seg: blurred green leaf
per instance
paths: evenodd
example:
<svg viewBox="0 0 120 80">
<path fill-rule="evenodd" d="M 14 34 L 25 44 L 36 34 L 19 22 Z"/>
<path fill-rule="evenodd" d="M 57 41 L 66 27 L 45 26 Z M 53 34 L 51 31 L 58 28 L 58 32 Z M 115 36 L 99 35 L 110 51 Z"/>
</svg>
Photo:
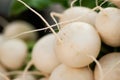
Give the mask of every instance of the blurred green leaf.
<svg viewBox="0 0 120 80">
<path fill-rule="evenodd" d="M 36 9 L 40 10 L 49 6 L 52 4 L 56 3 L 60 3 L 62 5 L 66 7 L 68 7 L 68 0 L 22 0 L 30 6 Z M 16 0 L 13 0 L 13 4 L 12 5 L 10 14 L 12 15 L 16 15 L 21 13 L 27 9 L 25 6 Z"/>
<path fill-rule="evenodd" d="M 59 3 L 59 4 L 63 5 L 63 6 L 68 8 L 70 5 L 69 0 L 23 0 L 26 4 L 27 2 L 27 4 L 35 9 L 40 10 L 45 8 L 55 3 Z M 10 11 L 11 15 L 16 15 L 21 13 L 27 9 L 25 6 L 16 0 L 13 0 L 13 3 L 11 9 L 11 13 Z M 96 2 L 95 4 L 96 0 L 82 0 L 82 4 L 81 2 L 82 6 L 83 6 L 91 8 L 94 8 L 96 6 Z M 108 2 L 106 2 L 102 7 L 114 6 L 114 5 Z M 80 6 L 80 4 L 79 0 L 75 3 L 75 5 Z M 104 0 L 98 0 L 98 4 L 100 5 Z"/>
<path fill-rule="evenodd" d="M 40 9 L 39 10 L 44 8 L 52 4 L 52 1 L 50 0 L 22 0 L 30 6 L 36 9 Z M 10 11 L 11 15 L 15 15 L 19 14 L 28 8 L 25 7 L 25 6 L 16 0 L 13 0 L 13 3 L 11 9 L 11 13 Z"/>
</svg>

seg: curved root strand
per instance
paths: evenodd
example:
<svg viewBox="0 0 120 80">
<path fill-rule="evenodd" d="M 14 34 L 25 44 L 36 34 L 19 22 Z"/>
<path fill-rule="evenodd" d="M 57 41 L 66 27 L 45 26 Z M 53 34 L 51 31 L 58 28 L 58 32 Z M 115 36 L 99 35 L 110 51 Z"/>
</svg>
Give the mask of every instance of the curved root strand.
<svg viewBox="0 0 120 80">
<path fill-rule="evenodd" d="M 79 3 L 81 7 L 82 5 L 82 0 L 79 0 Z"/>
<path fill-rule="evenodd" d="M 94 57 L 90 55 L 86 55 L 95 61 L 96 65 L 97 65 L 100 72 L 100 80 L 103 80 L 103 70 L 100 64 L 96 59 L 95 57 L 94 59 Z"/>
<path fill-rule="evenodd" d="M 100 5 L 101 8 L 102 6 L 103 5 L 107 2 L 108 2 L 108 0 L 104 0 Z"/>
<path fill-rule="evenodd" d="M 57 21 L 54 16 L 56 16 L 58 14 L 54 12 L 51 12 L 50 15 L 54 21 L 57 26 L 58 30 L 60 30 L 60 26 L 59 26 Z"/>
<path fill-rule="evenodd" d="M 51 27 L 47 21 L 43 18 L 43 16 L 38 13 L 38 12 L 31 8 L 31 7 L 21 0 L 17 0 L 21 3 L 34 13 L 39 17 L 40 17 L 40 20 L 41 18 L 44 22 L 50 29 L 57 39 L 61 42 L 63 41 L 58 37 L 56 33 L 53 29 L 52 27 L 51 29 Z"/>
<path fill-rule="evenodd" d="M 25 75 L 29 69 L 33 64 L 33 63 L 32 59 L 31 61 L 29 61 L 27 66 L 26 67 L 23 72 L 23 77 L 25 77 Z"/>
</svg>

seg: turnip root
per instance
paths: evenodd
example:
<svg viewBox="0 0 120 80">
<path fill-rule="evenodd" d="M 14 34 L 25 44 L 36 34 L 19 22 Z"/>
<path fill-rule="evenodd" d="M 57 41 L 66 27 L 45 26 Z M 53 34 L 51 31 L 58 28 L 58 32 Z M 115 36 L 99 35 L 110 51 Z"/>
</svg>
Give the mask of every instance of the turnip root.
<svg viewBox="0 0 120 80">
<path fill-rule="evenodd" d="M 27 46 L 22 40 L 18 39 L 12 39 L 14 40 L 9 40 L 5 42 L 1 45 L 0 52 L 0 60 L 3 65 L 7 68 L 11 70 L 19 69 L 23 64 L 24 66 L 23 62 L 24 62 L 27 55 Z"/>
<path fill-rule="evenodd" d="M 96 65 L 94 73 L 95 75 L 95 80 L 120 80 L 120 75 L 119 77 L 120 69 L 120 52 L 112 52 L 114 53 L 110 53 L 102 57 L 99 61 L 102 67 L 103 71 L 103 78 L 101 79 L 99 70 L 97 66 Z"/>
<path fill-rule="evenodd" d="M 24 75 L 25 76 L 21 75 L 17 76 L 14 80 L 36 80 L 34 76 L 29 74 L 28 74 Z"/>
<path fill-rule="evenodd" d="M 77 69 L 68 67 L 62 64 L 63 65 L 58 66 L 52 73 L 49 79 L 50 80 L 95 80 L 93 79 L 93 75 L 92 71 L 87 68 L 85 68 Z"/>
<path fill-rule="evenodd" d="M 24 21 L 16 21 L 9 23 L 5 28 L 4 32 L 4 36 L 8 38 L 14 37 L 15 36 L 23 32 L 29 31 L 34 29 L 34 27 L 30 24 Z M 28 36 L 28 34 L 20 36 L 19 37 L 19 38 L 24 40 L 25 41 L 36 40 L 37 36 L 37 34 L 35 33 L 30 33 Z"/>
<path fill-rule="evenodd" d="M 74 19 L 79 18 L 77 21 L 85 22 L 90 24 L 94 26 L 95 25 L 95 21 L 97 13 L 91 9 L 84 7 L 72 7 L 68 9 L 63 12 L 59 18 L 60 18 L 59 22 L 62 22 Z M 59 27 L 65 27 L 63 26 L 69 23 L 67 23 L 64 24 Z"/>
<path fill-rule="evenodd" d="M 55 41 L 55 36 L 52 34 L 50 34 L 45 36 L 39 40 L 38 41 L 35 45 L 33 49 L 32 56 L 33 63 L 37 69 L 45 73 L 51 73 L 54 69 L 55 67 L 59 65 L 59 61 L 57 59 L 55 55 L 54 49 L 55 43 L 54 45 Z"/>
<path fill-rule="evenodd" d="M 96 18 L 96 28 L 100 35 L 104 43 L 105 43 L 110 46 L 115 47 L 116 47 L 120 46 L 120 9 L 110 7 L 108 8 L 102 9 L 102 11 L 100 11 Z"/>
<path fill-rule="evenodd" d="M 67 25 L 58 32 L 58 36 L 61 40 L 63 42 L 58 42 L 60 41 L 56 40 L 56 45 L 55 52 L 56 50 L 56 55 L 60 61 L 60 62 L 65 64 L 71 67 L 75 67 L 76 68 L 80 67 L 84 67 L 88 65 L 92 62 L 94 61 L 89 57 L 88 56 L 88 55 L 92 56 L 96 58 L 98 55 L 100 50 L 101 44 L 101 42 L 98 34 L 94 28 L 94 27 L 89 24 L 82 22 L 73 22 L 75 23 L 71 23 Z"/>
<path fill-rule="evenodd" d="M 108 0 L 110 1 L 114 4 L 119 8 L 120 8 L 120 0 Z"/>
</svg>

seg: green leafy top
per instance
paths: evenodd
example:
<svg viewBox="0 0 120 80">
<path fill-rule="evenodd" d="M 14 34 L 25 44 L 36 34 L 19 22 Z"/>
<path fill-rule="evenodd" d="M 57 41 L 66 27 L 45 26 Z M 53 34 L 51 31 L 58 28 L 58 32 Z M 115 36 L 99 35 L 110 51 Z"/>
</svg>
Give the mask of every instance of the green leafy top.
<svg viewBox="0 0 120 80">
<path fill-rule="evenodd" d="M 65 8 L 69 7 L 69 0 L 22 0 L 30 6 L 38 10 L 40 10 L 49 6 L 55 3 L 59 3 L 65 7 L 67 7 Z M 26 7 L 21 4 L 21 3 L 16 0 L 13 0 L 12 5 L 10 12 L 11 15 L 15 15 L 19 14 L 27 9 Z M 93 8 L 97 5 L 95 5 L 95 0 L 82 0 L 82 6 L 89 7 L 89 8 Z M 104 7 L 112 6 L 114 5 L 112 5 L 108 2 L 104 4 Z M 98 4 L 102 3 L 104 0 L 98 0 L 99 3 Z M 79 5 L 79 0 L 78 1 L 77 3 L 76 1 L 76 5 Z"/>
<path fill-rule="evenodd" d="M 51 5 L 51 4 L 58 3 L 62 4 L 62 5 L 67 7 L 68 5 L 67 0 L 22 0 L 30 6 L 36 9 L 40 10 L 47 7 Z M 10 12 L 11 15 L 15 15 L 19 14 L 27 9 L 26 7 L 21 4 L 21 3 L 16 0 L 13 0 Z"/>
</svg>

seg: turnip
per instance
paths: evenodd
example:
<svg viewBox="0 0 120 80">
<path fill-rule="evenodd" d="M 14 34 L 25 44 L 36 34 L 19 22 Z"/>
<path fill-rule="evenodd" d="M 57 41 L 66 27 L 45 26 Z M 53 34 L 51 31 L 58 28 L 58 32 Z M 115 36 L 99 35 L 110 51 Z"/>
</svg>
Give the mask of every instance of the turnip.
<svg viewBox="0 0 120 80">
<path fill-rule="evenodd" d="M 34 27 L 30 24 L 24 21 L 21 21 L 17 20 L 19 21 L 14 21 L 10 23 L 5 27 L 4 34 L 5 37 L 10 38 L 16 36 L 16 35 L 21 33 L 24 32 L 29 31 L 34 29 Z M 35 33 L 30 33 L 28 36 L 27 34 L 25 35 L 19 36 L 19 38 L 24 40 L 25 41 L 36 40 L 37 36 L 37 34 Z"/>
<path fill-rule="evenodd" d="M 120 0 L 107 0 L 110 1 L 118 7 L 120 8 Z"/>
<path fill-rule="evenodd" d="M 107 7 L 109 8 L 102 9 L 99 13 L 96 18 L 96 28 L 100 35 L 104 43 L 105 43 L 110 46 L 115 47 L 116 47 L 120 46 L 120 9 L 115 8 L 111 7 Z"/>
<path fill-rule="evenodd" d="M 59 18 L 60 18 L 59 22 L 63 22 L 68 20 L 75 19 L 79 17 L 79 19 L 77 21 L 85 22 L 90 24 L 94 26 L 95 25 L 95 21 L 97 13 L 91 9 L 84 7 L 73 7 L 69 8 L 63 12 Z M 64 24 L 60 26 L 63 27 L 63 25 L 66 25 Z M 66 22 L 66 24 L 67 24 L 67 23 Z"/>
<path fill-rule="evenodd" d="M 20 68 L 23 64 L 24 66 L 23 62 L 24 62 L 27 55 L 27 46 L 22 40 L 18 39 L 12 39 L 14 40 L 9 40 L 4 42 L 1 46 L 0 51 L 0 60 L 3 65 L 7 68 L 11 70 L 14 70 Z"/>
<path fill-rule="evenodd" d="M 51 73 L 54 69 L 55 68 L 59 65 L 59 61 L 57 59 L 55 55 L 54 49 L 55 43 L 54 45 L 55 41 L 55 36 L 52 34 L 48 34 L 50 35 L 47 35 L 40 39 L 38 41 L 35 45 L 33 49 L 32 56 L 33 64 L 34 64 L 36 68 L 45 73 Z"/>
<path fill-rule="evenodd" d="M 73 22 L 75 23 L 71 23 L 67 25 L 58 32 L 58 36 L 61 40 L 61 42 L 58 40 L 56 40 L 56 45 L 55 52 L 56 50 L 56 55 L 61 62 L 71 67 L 83 67 L 88 65 L 92 62 L 94 61 L 89 57 L 86 55 L 88 55 L 92 56 L 96 58 L 98 55 L 100 50 L 101 42 L 98 34 L 95 29 L 94 29 L 92 25 L 82 22 Z"/>
<path fill-rule="evenodd" d="M 96 65 L 94 73 L 95 75 L 95 80 L 120 80 L 119 74 L 120 72 L 120 52 L 112 52 L 114 53 L 110 53 L 102 57 L 99 61 L 101 66 L 102 66 L 103 74 L 102 78 L 101 79 L 100 72 L 97 66 Z"/>
<path fill-rule="evenodd" d="M 52 73 L 49 79 L 50 80 L 95 80 L 93 78 L 93 74 L 91 70 L 87 68 L 83 68 L 77 69 L 68 67 L 62 64 L 63 65 L 58 66 Z"/>
<path fill-rule="evenodd" d="M 29 74 L 28 74 L 24 75 L 25 76 L 21 75 L 17 76 L 14 80 L 36 80 L 34 76 Z"/>
</svg>

